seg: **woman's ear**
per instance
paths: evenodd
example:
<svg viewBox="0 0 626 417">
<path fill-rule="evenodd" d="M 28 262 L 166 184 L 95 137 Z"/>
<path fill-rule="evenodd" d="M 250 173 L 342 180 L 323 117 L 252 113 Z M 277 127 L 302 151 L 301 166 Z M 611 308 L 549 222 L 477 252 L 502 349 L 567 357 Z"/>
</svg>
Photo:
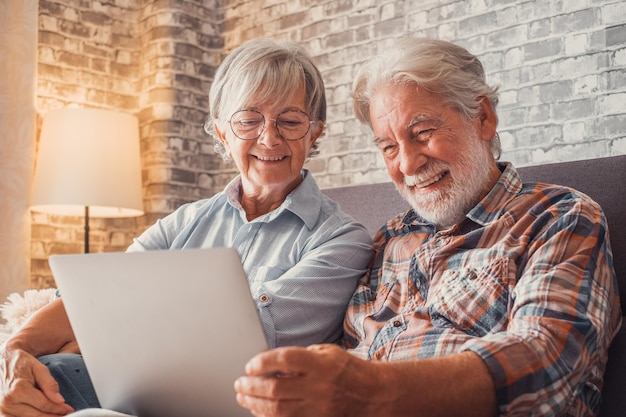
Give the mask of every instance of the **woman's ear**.
<svg viewBox="0 0 626 417">
<path fill-rule="evenodd" d="M 226 135 L 221 129 L 217 122 L 215 123 L 213 127 L 216 135 L 218 139 L 222 144 L 228 157 L 231 157 L 231 153 L 229 143 Z"/>
<path fill-rule="evenodd" d="M 313 124 L 314 128 L 314 129 L 311 135 L 310 145 L 311 144 L 312 146 L 323 133 L 325 127 L 325 123 L 322 121 L 317 121 Z"/>
</svg>

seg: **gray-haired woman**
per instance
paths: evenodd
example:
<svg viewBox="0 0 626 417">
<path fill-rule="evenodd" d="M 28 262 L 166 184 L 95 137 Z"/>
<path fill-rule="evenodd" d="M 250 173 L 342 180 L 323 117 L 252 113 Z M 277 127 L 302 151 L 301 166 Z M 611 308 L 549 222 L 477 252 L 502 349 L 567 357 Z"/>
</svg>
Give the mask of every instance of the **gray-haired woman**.
<svg viewBox="0 0 626 417">
<path fill-rule="evenodd" d="M 336 341 L 342 336 L 342 323 L 346 307 L 359 279 L 365 272 L 371 256 L 372 242 L 366 229 L 341 212 L 337 205 L 322 194 L 310 173 L 303 168 L 305 161 L 317 151 L 317 140 L 323 132 L 326 116 L 326 101 L 323 82 L 319 72 L 308 56 L 295 46 L 258 38 L 233 49 L 218 69 L 210 93 L 210 117 L 204 128 L 215 137 L 216 148 L 225 158 L 233 161 L 240 173 L 224 190 L 211 198 L 187 204 L 157 222 L 133 242 L 128 251 L 212 247 L 235 247 L 240 254 L 261 319 L 270 346 L 304 345 Z M 60 298 L 33 317 L 21 331 L 8 341 L 1 351 L 0 372 L 0 415 L 63 415 L 76 409 L 99 406 L 85 373 L 67 372 L 68 367 L 79 370 L 84 368 Z M 48 368 L 34 358 L 43 355 Z M 57 355 L 68 351 L 72 355 Z"/>
</svg>

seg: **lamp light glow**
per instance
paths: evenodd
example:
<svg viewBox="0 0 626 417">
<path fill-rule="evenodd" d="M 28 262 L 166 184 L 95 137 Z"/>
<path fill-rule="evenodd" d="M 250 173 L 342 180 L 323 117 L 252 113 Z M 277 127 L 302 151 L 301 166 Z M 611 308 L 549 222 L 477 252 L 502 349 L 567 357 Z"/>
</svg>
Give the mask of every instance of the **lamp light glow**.
<svg viewBox="0 0 626 417">
<path fill-rule="evenodd" d="M 85 216 L 85 251 L 88 252 L 88 217 L 132 217 L 143 215 L 138 122 L 136 116 L 111 110 L 79 108 L 64 108 L 47 112 L 43 120 L 31 199 L 31 210 L 55 214 L 74 216 Z"/>
</svg>

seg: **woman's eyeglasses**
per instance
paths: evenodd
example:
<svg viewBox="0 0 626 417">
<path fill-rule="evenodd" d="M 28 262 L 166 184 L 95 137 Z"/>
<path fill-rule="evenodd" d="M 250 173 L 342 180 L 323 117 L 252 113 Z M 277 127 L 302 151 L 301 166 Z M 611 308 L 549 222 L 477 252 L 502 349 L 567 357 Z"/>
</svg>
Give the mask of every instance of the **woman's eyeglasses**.
<svg viewBox="0 0 626 417">
<path fill-rule="evenodd" d="M 232 130 L 236 137 L 243 140 L 254 140 L 258 139 L 266 128 L 266 120 L 264 116 L 261 112 L 254 110 L 239 110 L 233 114 L 229 121 Z M 309 131 L 311 123 L 313 123 L 305 112 L 297 110 L 287 110 L 278 114 L 275 119 L 266 119 L 275 121 L 276 130 L 282 139 L 289 140 L 298 140 L 304 138 Z"/>
</svg>

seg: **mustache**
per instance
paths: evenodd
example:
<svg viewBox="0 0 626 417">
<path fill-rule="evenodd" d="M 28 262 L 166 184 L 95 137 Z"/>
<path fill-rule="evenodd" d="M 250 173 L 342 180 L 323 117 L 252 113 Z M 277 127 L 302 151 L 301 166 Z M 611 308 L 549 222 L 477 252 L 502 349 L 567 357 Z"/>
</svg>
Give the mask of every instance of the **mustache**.
<svg viewBox="0 0 626 417">
<path fill-rule="evenodd" d="M 442 175 L 442 173 L 449 170 L 447 164 L 437 161 L 435 162 L 428 162 L 426 166 L 420 168 L 420 171 L 412 175 L 404 175 L 403 181 L 405 186 L 410 187 L 420 184 L 423 184 L 431 182 L 438 177 Z"/>
</svg>

